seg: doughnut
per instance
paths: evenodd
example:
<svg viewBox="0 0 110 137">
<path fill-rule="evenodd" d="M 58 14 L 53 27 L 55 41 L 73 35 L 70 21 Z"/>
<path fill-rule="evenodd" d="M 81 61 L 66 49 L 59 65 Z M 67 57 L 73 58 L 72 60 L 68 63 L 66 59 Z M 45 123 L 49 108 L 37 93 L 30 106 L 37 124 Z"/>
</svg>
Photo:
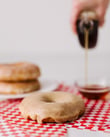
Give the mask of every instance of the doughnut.
<svg viewBox="0 0 110 137">
<path fill-rule="evenodd" d="M 19 63 L 7 64 L 0 64 L 0 81 L 23 81 L 34 80 L 40 76 L 40 71 L 39 67 L 33 64 L 25 62 L 17 62 Z"/>
<path fill-rule="evenodd" d="M 78 96 L 71 93 L 67 93 L 62 91 L 56 91 L 54 92 L 44 92 L 46 93 L 38 92 L 34 93 L 24 98 L 19 105 L 19 109 L 21 113 L 21 114 L 25 119 L 29 119 L 37 121 L 39 123 L 54 123 L 52 122 L 58 123 L 62 123 L 76 120 L 77 119 L 84 113 L 85 109 L 84 101 Z"/>
<path fill-rule="evenodd" d="M 19 94 L 31 92 L 36 90 L 40 89 L 40 84 L 38 80 L 34 80 L 36 81 L 32 81 L 20 82 L 0 82 L 0 94 Z"/>
</svg>

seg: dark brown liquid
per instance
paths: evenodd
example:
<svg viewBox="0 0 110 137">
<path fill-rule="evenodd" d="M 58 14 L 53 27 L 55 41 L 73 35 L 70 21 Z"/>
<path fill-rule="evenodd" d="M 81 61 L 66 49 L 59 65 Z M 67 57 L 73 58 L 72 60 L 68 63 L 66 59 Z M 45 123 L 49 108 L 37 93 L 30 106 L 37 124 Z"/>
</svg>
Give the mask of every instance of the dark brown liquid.
<svg viewBox="0 0 110 137">
<path fill-rule="evenodd" d="M 109 91 L 110 93 L 110 88 L 108 87 L 97 85 L 86 85 L 88 86 L 81 87 L 79 88 L 79 92 L 84 96 L 90 99 L 104 99 L 104 96 L 108 94 Z"/>
<path fill-rule="evenodd" d="M 96 46 L 98 31 L 98 21 L 96 20 L 91 21 L 93 22 L 93 26 L 92 29 L 89 30 L 89 41 L 88 44 L 89 42 L 88 46 L 89 50 L 90 48 L 94 48 Z M 85 48 L 85 40 L 84 42 L 85 38 L 85 36 L 84 32 L 85 34 L 84 30 L 85 26 L 81 28 L 80 25 L 81 20 L 79 19 L 77 22 L 77 30 L 79 41 L 82 47 Z"/>
</svg>

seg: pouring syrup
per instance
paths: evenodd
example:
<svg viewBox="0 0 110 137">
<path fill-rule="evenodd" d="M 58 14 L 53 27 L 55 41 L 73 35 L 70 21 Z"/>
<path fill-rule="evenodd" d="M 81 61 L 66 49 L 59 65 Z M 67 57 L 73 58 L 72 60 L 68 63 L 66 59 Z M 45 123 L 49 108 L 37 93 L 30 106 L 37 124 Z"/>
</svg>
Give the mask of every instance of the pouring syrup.
<svg viewBox="0 0 110 137">
<path fill-rule="evenodd" d="M 98 24 L 99 24 L 95 13 L 88 11 L 89 12 L 85 11 L 87 12 L 83 12 L 77 22 L 77 29 L 79 41 L 81 45 L 85 50 L 85 82 L 84 86 L 79 86 L 78 89 L 81 94 L 86 97 L 90 99 L 104 99 L 104 98 L 108 93 L 110 90 L 110 88 L 109 87 L 100 85 L 96 83 L 97 84 L 88 83 L 89 79 L 88 78 L 88 50 L 92 48 L 96 47 L 98 32 Z"/>
</svg>

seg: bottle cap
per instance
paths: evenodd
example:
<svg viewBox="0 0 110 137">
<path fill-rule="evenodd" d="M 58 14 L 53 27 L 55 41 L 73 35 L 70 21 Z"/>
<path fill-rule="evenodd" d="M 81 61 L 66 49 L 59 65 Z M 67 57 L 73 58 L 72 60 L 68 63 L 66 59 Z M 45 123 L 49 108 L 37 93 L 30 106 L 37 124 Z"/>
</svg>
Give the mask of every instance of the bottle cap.
<svg viewBox="0 0 110 137">
<path fill-rule="evenodd" d="M 84 19 L 93 20 L 97 20 L 97 16 L 95 12 L 94 11 L 90 11 L 86 10 L 87 11 L 82 11 L 79 17 L 79 19 Z"/>
</svg>

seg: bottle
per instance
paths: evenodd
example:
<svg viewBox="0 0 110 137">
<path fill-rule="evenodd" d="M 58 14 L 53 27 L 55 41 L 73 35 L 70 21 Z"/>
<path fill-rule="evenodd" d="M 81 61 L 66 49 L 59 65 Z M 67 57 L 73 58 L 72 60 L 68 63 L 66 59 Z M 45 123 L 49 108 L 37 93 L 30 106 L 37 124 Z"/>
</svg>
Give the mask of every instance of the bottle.
<svg viewBox="0 0 110 137">
<path fill-rule="evenodd" d="M 80 43 L 83 48 L 85 48 L 85 29 L 88 30 L 88 49 L 90 49 L 96 47 L 97 40 L 98 34 L 98 27 L 99 23 L 95 12 L 89 11 L 83 11 L 80 15 L 78 20 L 77 21 L 76 25 L 77 27 L 77 32 L 79 40 Z"/>
</svg>

